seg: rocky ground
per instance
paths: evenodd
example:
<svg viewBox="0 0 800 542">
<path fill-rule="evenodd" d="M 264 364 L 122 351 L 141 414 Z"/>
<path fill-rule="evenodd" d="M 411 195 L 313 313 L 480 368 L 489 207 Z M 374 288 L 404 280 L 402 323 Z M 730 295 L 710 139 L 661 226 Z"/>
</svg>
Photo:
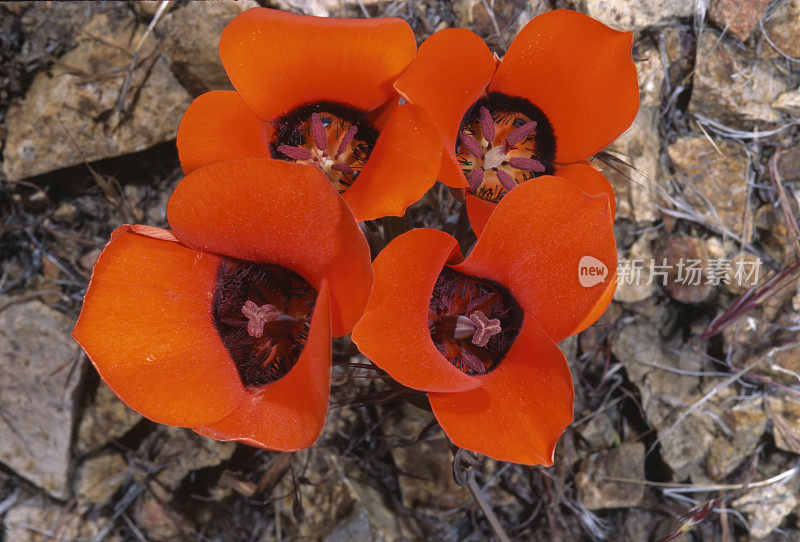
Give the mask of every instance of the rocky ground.
<svg viewBox="0 0 800 542">
<path fill-rule="evenodd" d="M 263 4 L 316 15 L 404 17 L 421 39 L 446 26 L 467 26 L 501 54 L 527 19 L 554 7 L 569 7 L 636 34 L 635 53 L 643 102 L 634 126 L 596 161 L 615 184 L 618 199 L 616 231 L 622 261 L 642 260 L 642 281 L 623 281 L 608 312 L 595 326 L 562 344 L 574 372 L 576 420 L 559 444 L 554 468 L 525 468 L 462 453 L 455 453 L 429 413 L 399 399 L 372 370 L 336 365 L 332 409 L 324 436 L 315 448 L 298 454 L 279 454 L 203 438 L 187 430 L 154 425 L 123 405 L 98 378 L 70 336 L 93 263 L 113 227 L 128 222 L 165 226 L 165 202 L 180 176 L 174 141 L 178 122 L 193 96 L 228 85 L 217 55 L 217 37 L 227 21 L 254 2 L 189 4 L 131 3 L 9 3 L 0 6 L 0 385 L 0 541 L 34 540 L 482 540 L 505 535 L 514 540 L 799 540 L 800 532 L 800 367 L 797 221 L 800 180 L 800 0 L 454 0 L 277 0 Z M 427 197 L 409 211 L 408 223 L 455 230 L 458 204 L 439 186 Z M 674 272 L 682 258 L 703 262 L 700 284 L 682 284 Z M 757 286 L 737 280 L 735 269 L 761 262 Z M 354 361 L 350 343 L 337 343 L 336 361 Z M 666 283 L 650 261 L 672 265 Z"/>
</svg>

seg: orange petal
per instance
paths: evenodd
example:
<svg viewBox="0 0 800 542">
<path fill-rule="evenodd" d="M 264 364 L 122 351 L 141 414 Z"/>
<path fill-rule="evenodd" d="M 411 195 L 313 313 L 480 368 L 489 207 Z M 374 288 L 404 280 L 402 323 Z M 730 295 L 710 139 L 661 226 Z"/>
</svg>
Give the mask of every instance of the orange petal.
<svg viewBox="0 0 800 542">
<path fill-rule="evenodd" d="M 573 11 L 555 10 L 537 16 L 525 26 L 515 38 L 489 86 L 489 90 L 526 98 L 543 111 L 553 126 L 556 138 L 556 161 L 562 163 L 575 162 L 586 158 L 606 147 L 630 126 L 638 110 L 639 94 L 636 71 L 632 58 L 632 33 L 616 31 L 589 17 Z"/>
<path fill-rule="evenodd" d="M 459 370 L 444 358 L 433 344 L 427 323 L 430 301 L 435 282 L 446 263 L 453 263 L 461 259 L 458 242 L 446 233 L 430 229 L 416 229 L 397 237 L 380 253 L 374 262 L 375 280 L 373 290 L 363 316 L 354 329 L 351 337 L 362 353 L 403 385 L 423 391 L 460 391 L 480 385 L 475 379 Z"/>
<path fill-rule="evenodd" d="M 321 101 L 341 102 L 369 112 L 394 96 L 392 83 L 411 61 L 416 51 L 416 43 L 412 30 L 406 22 L 397 18 L 345 19 L 312 17 L 263 8 L 253 8 L 237 16 L 223 31 L 220 40 L 220 53 L 223 64 L 234 86 L 244 99 L 262 119 L 273 120 L 303 104 Z"/>
<path fill-rule="evenodd" d="M 531 313 L 552 339 L 557 342 L 574 333 L 605 293 L 616 272 L 617 253 L 607 195 L 589 196 L 563 178 L 542 176 L 513 188 L 498 204 L 471 253 L 464 262 L 453 268 L 466 274 L 492 279 L 507 287 L 523 309 Z M 603 280 L 588 287 L 582 286 L 579 277 L 579 265 L 585 255 L 598 261 L 597 267 L 605 267 L 607 274 Z"/>
<path fill-rule="evenodd" d="M 270 158 L 269 139 L 272 130 L 271 125 L 258 118 L 235 91 L 213 91 L 201 95 L 192 102 L 184 115 L 178 128 L 177 139 L 177 146 L 182 169 L 187 174 L 200 167 L 218 162 L 242 158 Z"/>
<path fill-rule="evenodd" d="M 321 171 L 315 166 L 308 166 L 275 160 L 251 159 L 214 164 L 194 171 L 178 184 L 168 203 L 168 219 L 176 236 L 189 246 L 245 260 L 274 263 L 291 269 L 302 276 L 318 290 L 326 278 L 331 291 L 333 332 L 336 337 L 347 334 L 361 315 L 369 294 L 372 278 L 368 245 L 350 210 Z"/>
<path fill-rule="evenodd" d="M 466 182 L 455 160 L 455 144 L 458 131 L 465 113 L 483 94 L 496 69 L 492 53 L 481 39 L 471 31 L 461 28 L 455 28 L 438 31 L 422 43 L 414 60 L 400 79 L 395 84 L 395 88 L 407 102 L 419 105 L 432 115 L 440 129 L 445 151 L 458 170 L 457 177 L 447 163 L 442 166 L 448 168 L 440 178 L 445 184 L 456 187 L 466 187 Z"/>
<path fill-rule="evenodd" d="M 312 446 L 321 434 L 327 413 L 330 388 L 331 360 L 331 329 L 329 289 L 324 279 L 318 296 L 306 344 L 295 365 L 284 377 L 250 394 L 235 411 L 220 421 L 193 429 L 199 434 L 223 441 L 234 440 L 258 447 L 283 451 L 295 451 Z"/>
<path fill-rule="evenodd" d="M 438 179 L 443 183 L 453 188 L 469 188 L 467 180 L 457 160 L 451 152 L 443 151 Z"/>
<path fill-rule="evenodd" d="M 568 180 L 588 195 L 597 195 L 606 194 L 609 198 L 613 221 L 615 214 L 615 196 L 612 186 L 603 175 L 588 163 L 582 162 L 558 168 L 554 175 Z M 480 236 L 497 204 L 482 199 L 466 193 L 466 202 L 468 217 L 472 228 L 476 235 Z"/>
<path fill-rule="evenodd" d="M 498 204 L 484 200 L 466 192 L 465 195 L 465 204 L 469 221 L 475 235 L 479 237 L 483 231 L 489 218 Z"/>
<path fill-rule="evenodd" d="M 440 163 L 441 147 L 438 130 L 430 116 L 417 106 L 405 104 L 394 109 L 388 123 L 382 131 L 364 169 L 353 184 L 344 192 L 343 197 L 359 221 L 371 220 L 385 216 L 402 216 L 408 206 L 420 199 L 435 182 Z"/>
<path fill-rule="evenodd" d="M 609 204 L 612 214 L 612 222 L 615 218 L 616 204 L 614 191 L 612 186 L 602 173 L 586 162 L 582 162 L 560 167 L 555 171 L 554 176 L 565 178 L 579 188 L 588 195 L 599 195 L 606 194 L 609 198 Z"/>
<path fill-rule="evenodd" d="M 116 229 L 97 262 L 73 336 L 85 351 L 103 379 L 124 402 L 147 418 L 166 425 L 194 426 L 219 420 L 234 410 L 246 396 L 236 368 L 221 340 L 211 318 L 212 300 L 220 256 L 196 251 L 169 239 L 167 230 L 126 225 Z"/>
<path fill-rule="evenodd" d="M 481 381 L 481 387 L 469 391 L 454 393 L 430 393 L 429 398 L 434 414 L 447 435 L 460 447 L 478 452 L 498 460 L 531 465 L 552 465 L 555 446 L 560 436 L 573 419 L 573 391 L 571 375 L 564 355 L 530 315 L 526 315 L 520 333 L 506 356 L 494 371 L 474 378 Z"/>
</svg>

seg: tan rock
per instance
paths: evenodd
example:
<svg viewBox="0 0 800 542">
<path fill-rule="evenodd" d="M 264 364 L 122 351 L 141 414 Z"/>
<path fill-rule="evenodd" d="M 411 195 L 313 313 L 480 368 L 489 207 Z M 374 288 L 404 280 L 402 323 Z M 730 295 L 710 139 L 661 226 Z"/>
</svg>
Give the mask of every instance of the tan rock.
<svg viewBox="0 0 800 542">
<path fill-rule="evenodd" d="M 800 116 L 800 88 L 780 94 L 772 105 L 772 107 L 788 115 L 797 117 Z"/>
<path fill-rule="evenodd" d="M 713 290 L 713 284 L 709 282 L 708 270 L 709 258 L 708 250 L 704 241 L 700 239 L 688 236 L 672 236 L 656 239 L 653 243 L 653 256 L 658 270 L 666 275 L 660 275 L 657 280 L 672 298 L 683 303 L 702 303 L 710 296 Z"/>
<path fill-rule="evenodd" d="M 796 59 L 800 59 L 800 40 L 797 39 L 800 34 L 800 0 L 786 0 L 779 3 L 776 8 L 766 19 L 764 23 L 766 34 L 769 38 L 782 53 Z"/>
<path fill-rule="evenodd" d="M 158 542 L 172 542 L 178 540 L 196 540 L 200 537 L 194 530 L 185 517 L 168 505 L 160 501 L 150 493 L 146 493 L 137 501 L 134 511 L 134 518 L 138 527 L 145 530 L 149 539 Z"/>
<path fill-rule="evenodd" d="M 781 114 L 772 107 L 777 98 L 789 89 L 787 82 L 767 61 L 749 56 L 747 52 L 734 47 L 724 39 L 718 44 L 719 36 L 715 32 L 707 31 L 701 35 L 698 43 L 692 93 L 689 110 L 693 114 L 698 114 L 737 129 L 748 130 L 760 123 L 774 123 L 781 120 Z"/>
<path fill-rule="evenodd" d="M 457 485 L 453 479 L 452 468 L 453 459 L 447 439 L 441 431 L 436 432 L 434 438 L 417 442 L 418 432 L 434 419 L 432 414 L 405 403 L 399 412 L 400 416 L 399 423 L 386 424 L 391 436 L 396 438 L 402 436 L 390 449 L 395 464 L 401 472 L 398 479 L 403 504 L 410 509 L 427 509 L 448 510 L 466 504 L 472 497 L 467 489 Z M 431 490 L 432 486 L 436 488 L 435 492 Z"/>
<path fill-rule="evenodd" d="M 76 392 L 85 368 L 78 345 L 69 337 L 74 321 L 38 301 L 12 305 L 0 312 L 0 432 L 0 461 L 56 498 L 65 499 L 69 496 L 70 450 L 76 410 Z"/>
<path fill-rule="evenodd" d="M 140 151 L 175 137 L 180 118 L 192 99 L 170 72 L 167 61 L 158 54 L 152 38 L 146 39 L 138 53 L 134 71 L 130 72 L 134 49 L 145 29 L 131 17 L 112 19 L 107 14 L 97 14 L 85 28 L 78 46 L 56 61 L 50 72 L 37 75 L 22 102 L 12 105 L 8 112 L 8 135 L 5 143 L 3 168 L 9 180 L 17 180 L 81 163 Z"/>
<path fill-rule="evenodd" d="M 778 170 L 782 180 L 785 181 L 800 180 L 800 145 L 796 145 L 796 146 L 789 148 L 780 154 L 778 161 Z"/>
<path fill-rule="evenodd" d="M 362 532 L 368 531 L 374 541 L 416 540 L 422 536 L 416 521 L 412 516 L 400 513 L 392 503 L 375 485 L 374 480 L 365 474 L 355 462 L 345 460 L 321 448 L 317 447 L 294 454 L 296 464 L 303 465 L 304 483 L 296 485 L 288 475 L 283 478 L 274 494 L 288 496 L 277 500 L 276 508 L 291 518 L 294 505 L 294 492 L 299 491 L 299 499 L 302 504 L 302 516 L 297 521 L 285 524 L 285 531 L 298 539 L 307 540 L 323 539 L 331 533 L 336 540 L 338 527 L 343 521 L 354 520 L 357 524 L 360 520 L 356 517 L 363 512 L 369 525 L 354 525 Z"/>
<path fill-rule="evenodd" d="M 75 482 L 75 492 L 78 500 L 97 505 L 101 505 L 107 502 L 121 486 L 128 476 L 126 462 L 122 456 L 114 452 L 109 452 L 86 460 L 80 467 Z"/>
<path fill-rule="evenodd" d="M 232 456 L 236 448 L 236 442 L 224 442 L 201 436 L 186 428 L 164 426 L 158 429 L 162 432 L 155 445 L 157 452 L 155 463 L 163 467 L 155 476 L 156 480 L 163 486 L 173 491 L 177 489 L 185 476 L 195 470 L 218 465 Z"/>
<path fill-rule="evenodd" d="M 732 408 L 726 410 L 723 419 L 730 433 L 719 434 L 711 445 L 707 462 L 707 471 L 711 479 L 719 481 L 723 479 L 741 464 L 755 449 L 766 427 L 767 417 L 763 408 L 763 399 L 757 396 L 733 404 Z"/>
<path fill-rule="evenodd" d="M 764 15 L 771 0 L 712 0 L 709 6 L 708 15 L 712 21 L 718 25 L 721 29 L 727 27 L 729 33 L 735 36 L 742 41 L 746 40 Z"/>
<path fill-rule="evenodd" d="M 539 13 L 538 4 L 535 0 L 528 3 L 533 10 L 523 15 L 521 7 L 525 3 L 514 0 L 495 0 L 491 4 L 476 0 L 455 0 L 452 4 L 452 9 L 457 18 L 457 26 L 468 28 L 480 36 L 486 39 L 492 49 L 501 53 L 506 50 L 523 24 Z M 496 28 L 500 29 L 499 36 Z"/>
<path fill-rule="evenodd" d="M 766 376 L 788 386 L 795 386 L 800 384 L 800 345 L 794 343 L 787 346 L 774 347 L 769 349 L 764 354 L 758 354 L 758 357 L 763 357 L 763 360 L 753 371 Z"/>
<path fill-rule="evenodd" d="M 771 395 L 767 397 L 765 407 L 766 414 L 772 422 L 775 443 L 778 448 L 800 455 L 800 399 L 796 394 L 787 393 L 778 395 Z"/>
<path fill-rule="evenodd" d="M 739 236 L 744 234 L 745 218 L 748 190 L 746 178 L 748 164 L 746 153 L 742 147 L 725 141 L 712 142 L 701 136 L 689 136 L 680 138 L 668 147 L 668 153 L 676 171 L 676 179 L 683 189 L 682 196 L 693 212 L 720 228 Z"/>
</svg>

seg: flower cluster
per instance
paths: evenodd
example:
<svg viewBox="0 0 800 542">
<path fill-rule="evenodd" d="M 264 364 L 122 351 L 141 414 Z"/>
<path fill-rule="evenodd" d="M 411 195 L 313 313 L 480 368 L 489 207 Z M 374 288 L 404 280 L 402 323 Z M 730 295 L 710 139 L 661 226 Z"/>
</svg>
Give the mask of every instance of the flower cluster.
<svg viewBox="0 0 800 542">
<path fill-rule="evenodd" d="M 156 422 L 191 428 L 203 435 L 287 452 L 312 446 L 322 432 L 330 398 L 331 338 L 350 334 L 361 353 L 402 385 L 425 392 L 438 422 L 455 444 L 505 461 L 551 465 L 556 441 L 572 419 L 573 390 L 569 368 L 556 343 L 592 324 L 608 307 L 616 285 L 613 190 L 600 172 L 585 161 L 616 138 L 632 121 L 638 108 L 638 88 L 631 53 L 631 36 L 572 11 L 550 11 L 528 22 L 500 61 L 475 34 L 463 29 L 441 30 L 417 47 L 411 28 L 400 19 L 321 19 L 254 7 L 235 18 L 222 33 L 219 54 L 236 91 L 212 91 L 195 99 L 179 126 L 177 144 L 184 177 L 170 198 L 167 211 L 170 230 L 129 224 L 116 229 L 96 264 L 74 335 L 104 380 L 131 407 Z M 372 262 L 361 222 L 405 213 L 439 179 L 464 203 L 477 241 L 471 249 L 442 231 L 422 228 L 395 237 Z M 586 258 L 613 272 L 586 286 L 576 272 Z"/>
</svg>

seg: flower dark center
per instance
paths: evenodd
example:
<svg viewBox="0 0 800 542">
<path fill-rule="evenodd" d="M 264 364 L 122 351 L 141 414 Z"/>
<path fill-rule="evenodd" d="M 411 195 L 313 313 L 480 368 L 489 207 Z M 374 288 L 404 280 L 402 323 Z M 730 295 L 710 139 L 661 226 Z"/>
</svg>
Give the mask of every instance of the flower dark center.
<svg viewBox="0 0 800 542">
<path fill-rule="evenodd" d="M 458 136 L 456 155 L 469 185 L 469 191 L 477 197 L 496 203 L 516 185 L 543 174 L 550 174 L 554 171 L 555 139 L 551 125 L 540 109 L 523 98 L 512 97 L 499 93 L 491 93 L 486 97 L 476 102 L 464 116 Z"/>
<path fill-rule="evenodd" d="M 364 167 L 377 139 L 378 133 L 366 119 L 366 112 L 335 102 L 320 102 L 302 106 L 276 121 L 276 129 L 270 144 L 270 150 L 273 158 L 318 166 L 326 175 L 339 193 L 345 192 L 353 183 Z"/>
<path fill-rule="evenodd" d="M 295 364 L 306 343 L 317 293 L 311 285 L 296 273 L 278 265 L 231 260 L 225 260 L 218 268 L 212 307 L 213 320 L 220 337 L 236 366 L 243 384 L 250 388 L 260 387 L 275 381 L 286 375 Z"/>
<path fill-rule="evenodd" d="M 445 266 L 435 283 L 429 307 L 428 326 L 434 344 L 444 357 L 458 369 L 470 375 L 481 375 L 495 369 L 503 359 L 519 332 L 522 320 L 522 311 L 508 290 L 494 281 L 465 275 Z"/>
</svg>

